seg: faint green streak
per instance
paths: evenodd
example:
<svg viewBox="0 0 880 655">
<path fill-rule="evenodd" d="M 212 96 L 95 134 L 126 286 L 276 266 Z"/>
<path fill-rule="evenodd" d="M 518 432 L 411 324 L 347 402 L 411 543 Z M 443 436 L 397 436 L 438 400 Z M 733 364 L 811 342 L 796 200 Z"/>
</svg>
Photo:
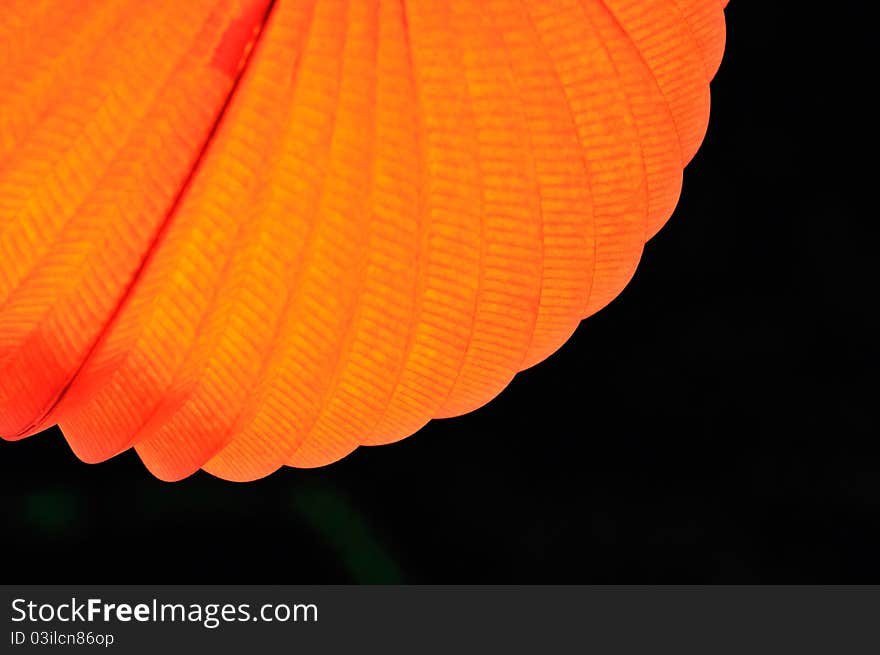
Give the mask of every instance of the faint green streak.
<svg viewBox="0 0 880 655">
<path fill-rule="evenodd" d="M 68 531 L 75 525 L 79 513 L 77 502 L 68 494 L 50 491 L 46 491 L 29 495 L 24 499 L 23 512 L 25 522 L 42 532 L 48 534 L 57 535 Z"/>
<path fill-rule="evenodd" d="M 362 584 L 396 584 L 402 581 L 401 569 L 375 536 L 363 516 L 341 494 L 329 489 L 312 489 L 295 492 L 292 500 L 294 508 L 308 523 L 338 554 L 354 580 Z"/>
</svg>

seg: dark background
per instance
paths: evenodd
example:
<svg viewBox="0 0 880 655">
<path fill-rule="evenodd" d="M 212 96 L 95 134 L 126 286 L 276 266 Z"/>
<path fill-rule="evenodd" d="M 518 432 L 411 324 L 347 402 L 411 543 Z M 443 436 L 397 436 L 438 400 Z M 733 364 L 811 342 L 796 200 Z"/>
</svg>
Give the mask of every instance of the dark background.
<svg viewBox="0 0 880 655">
<path fill-rule="evenodd" d="M 162 483 L 148 474 L 132 451 L 97 466 L 79 463 L 55 429 L 21 442 L 0 444 L 0 483 L 5 523 L 0 542 L 3 577 L 7 582 L 312 583 L 357 582 L 453 583 L 880 582 L 880 454 L 875 412 L 878 355 L 874 258 L 877 243 L 864 232 L 877 210 L 864 199 L 877 186 L 866 127 L 874 120 L 872 104 L 860 101 L 856 91 L 877 76 L 858 71 L 874 59 L 866 8 L 822 4 L 821 14 L 804 5 L 734 0 L 728 8 L 728 49 L 713 88 L 713 113 L 707 140 L 686 173 L 682 201 L 670 222 L 649 245 L 634 280 L 612 305 L 583 323 L 573 339 L 546 362 L 519 375 L 498 399 L 466 417 L 433 422 L 416 435 L 396 445 L 362 449 L 337 464 L 317 470 L 285 469 L 262 481 L 240 486 L 200 473 L 178 484 Z"/>
</svg>

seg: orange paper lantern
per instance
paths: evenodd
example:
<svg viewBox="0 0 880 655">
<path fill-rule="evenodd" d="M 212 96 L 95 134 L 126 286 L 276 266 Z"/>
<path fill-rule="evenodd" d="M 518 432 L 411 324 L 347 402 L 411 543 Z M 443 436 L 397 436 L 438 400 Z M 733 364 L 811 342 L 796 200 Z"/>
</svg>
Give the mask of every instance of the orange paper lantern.
<svg viewBox="0 0 880 655">
<path fill-rule="evenodd" d="M 468 413 L 497 395 L 516 372 L 545 358 L 564 342 L 582 319 L 612 300 L 632 276 L 644 244 L 669 217 L 677 201 L 683 171 L 706 131 L 710 81 L 723 55 L 723 0 L 5 0 L 0 22 L 0 435 L 15 440 L 58 423 L 77 456 L 88 462 L 103 460 L 133 446 L 152 472 L 162 479 L 179 479 L 201 468 L 232 481 L 259 478 L 286 464 L 308 468 L 334 461 L 361 445 L 386 443 L 406 437 L 432 418 Z"/>
</svg>

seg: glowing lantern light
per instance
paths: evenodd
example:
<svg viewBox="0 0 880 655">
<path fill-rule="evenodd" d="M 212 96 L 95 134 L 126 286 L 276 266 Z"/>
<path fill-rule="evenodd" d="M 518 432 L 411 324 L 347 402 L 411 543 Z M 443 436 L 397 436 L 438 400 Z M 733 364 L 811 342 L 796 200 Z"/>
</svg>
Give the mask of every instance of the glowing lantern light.
<svg viewBox="0 0 880 655">
<path fill-rule="evenodd" d="M 0 434 L 14 440 L 58 423 L 79 458 L 97 462 L 134 446 L 150 470 L 162 479 L 179 479 L 201 468 L 233 481 L 260 478 L 284 464 L 305 467 L 333 462 L 361 444 L 387 443 L 410 435 L 431 418 L 461 414 L 488 402 L 519 372 L 558 349 L 581 320 L 613 299 L 632 276 L 644 244 L 668 218 L 677 202 L 683 168 L 699 147 L 709 116 L 709 84 L 724 51 L 722 0 L 155 0 L 5 0 L 0 22 Z"/>
</svg>

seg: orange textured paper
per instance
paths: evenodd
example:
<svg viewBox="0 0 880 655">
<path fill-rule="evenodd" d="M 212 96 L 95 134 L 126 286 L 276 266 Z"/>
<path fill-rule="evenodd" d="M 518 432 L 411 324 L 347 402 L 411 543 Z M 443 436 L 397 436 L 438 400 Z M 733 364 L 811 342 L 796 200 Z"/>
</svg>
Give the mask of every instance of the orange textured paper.
<svg viewBox="0 0 880 655">
<path fill-rule="evenodd" d="M 612 300 L 632 277 L 646 240 L 670 217 L 679 196 L 683 170 L 703 139 L 709 115 L 709 83 L 720 63 L 724 45 L 723 0 L 155 0 L 11 0 L 0 16 L 0 435 L 18 439 L 58 423 L 77 456 L 93 463 L 133 447 L 160 479 L 177 480 L 201 468 L 232 481 L 260 478 L 285 465 L 312 467 L 335 461 L 362 444 L 388 443 L 408 436 L 431 419 L 469 412 L 498 395 L 516 373 L 555 352 L 582 320 Z"/>
</svg>

